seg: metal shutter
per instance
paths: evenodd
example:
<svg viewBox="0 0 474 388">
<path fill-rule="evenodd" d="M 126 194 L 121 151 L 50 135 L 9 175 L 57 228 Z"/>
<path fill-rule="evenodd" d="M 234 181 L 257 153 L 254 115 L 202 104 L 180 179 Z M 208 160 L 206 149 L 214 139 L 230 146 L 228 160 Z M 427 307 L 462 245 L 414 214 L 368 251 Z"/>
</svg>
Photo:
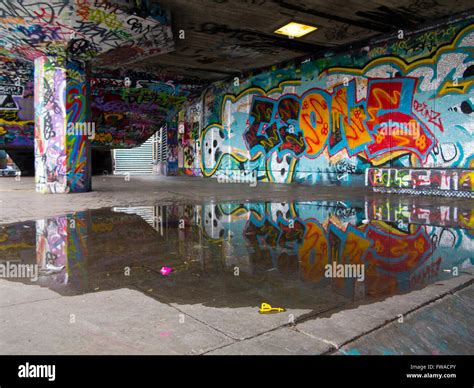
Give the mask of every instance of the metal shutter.
<svg viewBox="0 0 474 388">
<path fill-rule="evenodd" d="M 114 150 L 115 166 L 114 174 L 121 175 L 128 173 L 131 175 L 144 175 L 153 173 L 154 147 L 154 135 L 139 147 L 129 149 L 118 149 Z"/>
</svg>

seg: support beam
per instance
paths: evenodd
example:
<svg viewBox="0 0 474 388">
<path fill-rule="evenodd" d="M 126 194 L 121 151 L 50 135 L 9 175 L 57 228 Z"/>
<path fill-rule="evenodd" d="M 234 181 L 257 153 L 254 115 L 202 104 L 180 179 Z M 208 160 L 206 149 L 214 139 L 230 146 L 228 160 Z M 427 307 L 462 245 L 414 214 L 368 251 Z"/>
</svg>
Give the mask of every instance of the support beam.
<svg viewBox="0 0 474 388">
<path fill-rule="evenodd" d="M 95 124 L 90 122 L 88 75 L 86 67 L 82 62 L 41 57 L 35 60 L 35 171 L 36 191 L 44 194 L 86 192 L 91 190 L 91 158 L 90 141 L 95 134 Z"/>
</svg>

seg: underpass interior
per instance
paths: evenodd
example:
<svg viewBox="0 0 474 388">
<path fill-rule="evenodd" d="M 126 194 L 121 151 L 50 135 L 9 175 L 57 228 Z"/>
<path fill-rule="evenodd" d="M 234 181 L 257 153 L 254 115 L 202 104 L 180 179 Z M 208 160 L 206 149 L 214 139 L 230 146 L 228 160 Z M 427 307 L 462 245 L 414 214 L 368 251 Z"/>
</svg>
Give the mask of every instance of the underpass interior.
<svg viewBox="0 0 474 388">
<path fill-rule="evenodd" d="M 0 1 L 0 354 L 424 354 L 473 354 L 474 197 L 474 14 L 471 1 L 423 1 L 221 0 L 104 0 Z"/>
</svg>

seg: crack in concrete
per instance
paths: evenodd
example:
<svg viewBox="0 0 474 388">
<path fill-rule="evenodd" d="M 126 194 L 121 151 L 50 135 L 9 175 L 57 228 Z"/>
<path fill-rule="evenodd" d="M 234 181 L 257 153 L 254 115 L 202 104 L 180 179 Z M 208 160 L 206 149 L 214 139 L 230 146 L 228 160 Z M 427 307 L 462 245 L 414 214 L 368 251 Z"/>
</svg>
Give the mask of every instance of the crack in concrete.
<svg viewBox="0 0 474 388">
<path fill-rule="evenodd" d="M 241 339 L 235 339 L 235 343 L 226 344 L 203 353 L 201 354 L 205 355 L 211 352 L 225 348 L 234 344 L 247 341 L 281 329 L 288 328 L 298 333 L 324 343 L 331 346 L 326 352 L 321 353 L 321 355 L 332 355 L 337 351 L 348 344 L 353 342 L 369 334 L 382 329 L 397 320 L 397 317 L 392 319 L 387 320 L 382 324 L 357 336 L 354 337 L 349 340 L 344 342 L 339 346 L 332 341 L 303 332 L 298 329 L 297 325 L 304 322 L 316 319 L 320 316 L 332 311 L 340 311 L 340 308 L 348 304 L 343 304 L 343 305 L 331 308 L 314 314 L 310 313 L 296 319 L 294 324 L 292 323 L 285 324 L 255 335 Z M 428 301 L 403 314 L 407 316 L 450 295 L 452 295 L 474 283 L 474 278 L 468 281 Z"/>
<path fill-rule="evenodd" d="M 39 302 L 53 300 L 58 299 L 63 297 L 60 295 L 56 296 L 58 297 L 44 298 L 46 299 L 40 299 L 32 301 L 21 302 L 7 305 L 1 306 L 0 305 L 0 309 L 13 307 L 27 304 L 31 304 Z"/>
<path fill-rule="evenodd" d="M 164 304 L 184 315 L 185 315 L 190 318 L 219 333 L 223 335 L 227 338 L 235 342 L 237 340 L 232 337 L 219 329 L 214 327 L 206 322 L 202 321 L 199 319 L 188 313 L 187 313 L 167 302 L 160 300 L 154 295 L 150 293 L 146 290 L 137 285 L 133 285 L 134 288 L 155 300 L 160 303 Z M 204 352 L 200 354 L 205 354 L 205 352 Z"/>
</svg>

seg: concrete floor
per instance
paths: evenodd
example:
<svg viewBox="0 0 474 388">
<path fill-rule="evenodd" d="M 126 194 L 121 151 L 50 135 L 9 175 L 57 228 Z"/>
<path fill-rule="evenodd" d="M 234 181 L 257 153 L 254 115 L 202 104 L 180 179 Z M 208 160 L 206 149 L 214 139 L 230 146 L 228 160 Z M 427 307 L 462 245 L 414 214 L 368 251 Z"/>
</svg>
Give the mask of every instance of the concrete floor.
<svg viewBox="0 0 474 388">
<path fill-rule="evenodd" d="M 117 206 L 152 206 L 181 203 L 186 204 L 194 204 L 210 201 L 223 202 L 228 201 L 265 200 L 277 202 L 292 201 L 317 200 L 344 201 L 349 200 L 362 205 L 365 200 L 378 199 L 395 203 L 406 203 L 428 208 L 438 205 L 448 205 L 468 210 L 474 208 L 474 199 L 413 196 L 375 193 L 365 187 L 329 186 L 313 186 L 261 183 L 254 187 L 244 184 L 218 183 L 216 179 L 207 179 L 187 177 L 169 177 L 131 176 L 129 181 L 119 176 L 98 176 L 93 178 L 93 191 L 85 194 L 71 194 L 48 196 L 34 192 L 34 178 L 22 177 L 19 182 L 12 178 L 0 178 L 0 225 L 15 222 L 24 221 L 83 210 Z"/>
<path fill-rule="evenodd" d="M 226 292 L 219 301 L 211 303 L 189 303 L 178 295 L 170 300 L 160 295 L 160 284 L 152 267 L 132 277 L 128 284 L 113 289 L 71 296 L 64 296 L 48 288 L 0 279 L 0 354 L 474 354 L 474 315 L 473 311 L 474 275 L 472 268 L 463 270 L 458 276 L 431 284 L 419 290 L 388 297 L 369 303 L 349 303 L 330 294 L 318 299 L 317 307 L 293 309 L 281 314 L 267 315 L 258 314 L 258 307 L 238 303 L 241 291 L 233 291 L 232 284 L 225 284 Z M 378 199 L 393 203 L 411 203 L 425 207 L 443 204 L 465 209 L 473 209 L 473 200 L 397 196 L 371 193 L 364 188 L 334 188 L 260 184 L 255 189 L 246 185 L 219 184 L 215 181 L 196 178 L 149 178 L 132 176 L 130 182 L 118 177 L 95 177 L 93 183 L 94 191 L 86 194 L 44 196 L 33 192 L 33 179 L 24 177 L 19 181 L 7 178 L 0 179 L 0 225 L 65 214 L 81 210 L 117 206 L 146 206 L 182 203 L 193 204 L 205 201 L 256 200 L 288 201 L 293 200 L 349 200 L 362 206 L 365 199 Z M 204 291 L 183 288 L 179 291 L 181 295 Z M 212 283 L 209 289 L 220 285 Z"/>
</svg>

